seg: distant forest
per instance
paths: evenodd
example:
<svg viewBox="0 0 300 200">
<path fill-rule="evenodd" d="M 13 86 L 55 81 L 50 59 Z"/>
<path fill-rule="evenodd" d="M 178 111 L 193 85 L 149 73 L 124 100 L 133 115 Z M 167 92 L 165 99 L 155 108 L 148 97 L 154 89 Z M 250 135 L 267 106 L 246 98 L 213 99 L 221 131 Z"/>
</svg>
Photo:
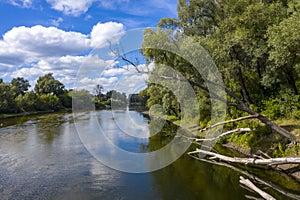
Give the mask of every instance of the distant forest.
<svg viewBox="0 0 300 200">
<path fill-rule="evenodd" d="M 29 91 L 30 86 L 29 81 L 21 77 L 14 78 L 9 82 L 7 83 L 0 79 L 0 114 L 19 113 L 38 111 L 54 111 L 67 110 L 72 108 L 72 97 L 75 96 L 82 100 L 81 104 L 84 104 L 87 97 L 94 102 L 97 109 L 111 107 L 112 103 L 116 107 L 123 107 L 128 105 L 126 104 L 135 105 L 145 105 L 146 99 L 141 97 L 137 94 L 132 94 L 127 98 L 126 94 L 113 90 L 109 91 L 105 94 L 102 93 L 104 88 L 100 85 L 95 85 L 95 94 L 91 94 L 89 91 L 85 90 L 74 91 L 73 89 L 66 89 L 62 83 L 54 78 L 52 72 L 45 75 L 40 77 L 39 77 L 33 90 Z"/>
</svg>

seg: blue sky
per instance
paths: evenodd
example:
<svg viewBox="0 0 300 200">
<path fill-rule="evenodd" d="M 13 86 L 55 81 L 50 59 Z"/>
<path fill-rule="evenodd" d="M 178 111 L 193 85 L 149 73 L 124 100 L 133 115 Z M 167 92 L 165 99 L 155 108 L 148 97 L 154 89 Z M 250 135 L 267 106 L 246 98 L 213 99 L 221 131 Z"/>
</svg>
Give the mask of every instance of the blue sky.
<svg viewBox="0 0 300 200">
<path fill-rule="evenodd" d="M 45 73 L 52 72 L 52 74 L 69 88 L 73 86 L 76 75 L 81 64 L 91 60 L 100 63 L 100 58 L 95 58 L 91 59 L 87 54 L 90 50 L 105 40 L 109 39 L 112 35 L 121 34 L 129 30 L 136 28 L 155 27 L 160 19 L 166 17 L 177 17 L 177 0 L 0 0 L 0 31 L 1 35 L 0 42 L 0 78 L 9 81 L 15 77 L 21 76 L 30 81 L 31 85 L 34 85 L 37 78 Z M 107 90 L 111 89 L 114 82 L 120 81 L 122 75 L 122 71 L 115 69 L 115 65 L 109 65 L 113 68 L 109 70 L 113 76 L 106 72 L 106 76 L 100 75 L 94 80 L 87 78 L 86 82 L 90 84 L 101 83 Z M 125 82 L 132 83 L 135 79 L 125 78 Z M 113 61 L 106 61 L 110 63 Z"/>
</svg>

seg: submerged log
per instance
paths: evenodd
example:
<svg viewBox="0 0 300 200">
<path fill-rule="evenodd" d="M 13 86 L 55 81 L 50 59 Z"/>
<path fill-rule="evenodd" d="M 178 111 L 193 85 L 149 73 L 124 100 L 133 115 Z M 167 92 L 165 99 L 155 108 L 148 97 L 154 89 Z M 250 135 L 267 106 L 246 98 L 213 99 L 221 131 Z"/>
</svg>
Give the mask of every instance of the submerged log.
<svg viewBox="0 0 300 200">
<path fill-rule="evenodd" d="M 259 165 L 274 165 L 293 164 L 300 164 L 300 157 L 293 157 L 273 158 L 266 159 L 248 158 L 244 158 L 234 157 L 230 157 L 215 153 L 199 149 L 195 149 L 197 150 L 188 153 L 189 155 L 198 153 L 203 154 L 210 156 L 210 158 L 211 160 L 218 159 L 229 162 L 234 163 L 250 164 Z"/>
<path fill-rule="evenodd" d="M 244 185 L 246 186 L 257 193 L 262 197 L 267 200 L 277 200 L 274 197 L 263 191 L 253 184 L 249 179 L 245 179 L 244 177 L 240 176 L 240 180 L 239 182 Z"/>
</svg>

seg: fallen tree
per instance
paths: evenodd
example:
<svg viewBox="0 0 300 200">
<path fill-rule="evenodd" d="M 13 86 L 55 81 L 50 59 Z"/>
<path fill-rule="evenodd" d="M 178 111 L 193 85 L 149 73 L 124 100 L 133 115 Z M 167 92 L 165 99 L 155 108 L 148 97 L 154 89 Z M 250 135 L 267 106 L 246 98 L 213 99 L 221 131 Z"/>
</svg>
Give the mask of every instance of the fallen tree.
<svg viewBox="0 0 300 200">
<path fill-rule="evenodd" d="M 295 199 L 296 200 L 300 199 L 300 195 L 289 192 L 291 191 L 286 191 L 282 188 L 275 184 L 268 181 L 262 179 L 251 173 L 250 171 L 241 169 L 242 168 L 238 168 L 231 164 L 226 162 L 219 162 L 215 160 L 205 159 L 207 158 L 201 158 L 199 157 L 195 154 L 189 154 L 191 157 L 197 160 L 208 163 L 212 164 L 229 168 L 242 174 L 250 179 L 255 181 L 264 186 L 271 188 L 281 194 L 291 199 Z M 251 199 L 253 199 L 252 197 Z"/>
<path fill-rule="evenodd" d="M 251 189 L 252 190 L 256 192 L 265 199 L 268 200 L 277 200 L 274 197 L 267 193 L 263 191 L 253 184 L 249 179 L 245 179 L 244 177 L 240 176 L 240 180 L 239 182 L 244 185 Z"/>
<path fill-rule="evenodd" d="M 204 150 L 200 149 L 195 149 L 197 150 L 188 153 L 188 155 L 203 154 L 209 156 L 209 159 L 212 160 L 218 159 L 224 161 L 232 163 L 250 164 L 259 165 L 266 165 L 270 166 L 274 165 L 293 164 L 300 164 L 300 157 L 292 157 L 274 158 L 264 159 L 250 158 L 230 157 L 219 154 Z"/>
</svg>

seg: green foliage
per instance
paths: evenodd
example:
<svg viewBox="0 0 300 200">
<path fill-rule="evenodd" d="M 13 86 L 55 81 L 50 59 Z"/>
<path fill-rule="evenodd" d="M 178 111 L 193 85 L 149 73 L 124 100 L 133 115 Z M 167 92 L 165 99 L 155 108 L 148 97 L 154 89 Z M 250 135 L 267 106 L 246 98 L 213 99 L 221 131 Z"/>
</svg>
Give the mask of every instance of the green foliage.
<svg viewBox="0 0 300 200">
<path fill-rule="evenodd" d="M 106 97 L 107 101 L 107 105 L 115 108 L 120 107 L 125 107 L 127 104 L 127 98 L 125 93 L 121 93 L 115 90 L 110 90 L 112 91 L 107 92 Z"/>
<path fill-rule="evenodd" d="M 150 84 L 147 89 L 146 91 L 145 89 L 146 94 L 149 95 L 149 99 L 147 100 L 147 104 L 146 104 L 148 108 L 157 104 L 162 106 L 165 111 L 166 114 L 169 115 L 173 115 L 177 117 L 179 116 L 179 107 L 178 102 L 176 98 L 172 92 L 166 88 L 156 84 Z"/>
<path fill-rule="evenodd" d="M 41 77 L 37 80 L 37 84 L 36 84 L 34 89 L 36 93 L 40 95 L 47 94 L 51 94 L 59 96 L 60 95 L 64 93 L 64 85 L 60 82 L 54 78 L 52 73 L 49 73 Z"/>
<path fill-rule="evenodd" d="M 18 110 L 17 106 L 14 99 L 14 94 L 11 89 L 11 87 L 9 84 L 2 82 L 0 84 L 0 113 L 16 113 Z"/>
<path fill-rule="evenodd" d="M 255 134 L 248 132 L 247 133 L 237 134 L 230 138 L 230 141 L 241 146 L 245 148 L 250 147 L 248 146 L 253 145 L 253 141 L 257 141 L 257 138 Z"/>
<path fill-rule="evenodd" d="M 277 96 L 271 98 L 267 100 L 263 100 L 262 102 L 263 102 L 262 108 L 263 108 L 262 114 L 263 114 L 272 119 L 286 118 L 290 118 L 299 119 L 300 117 L 300 102 L 300 95 L 296 95 L 291 92 L 287 91 L 286 92 L 282 92 Z"/>
<path fill-rule="evenodd" d="M 0 79 L 0 114 L 8 114 L 13 113 L 28 112 L 32 113 L 44 111 L 58 111 L 72 108 L 73 104 L 72 100 L 75 97 L 74 106 L 77 110 L 86 109 L 93 109 L 95 105 L 98 109 L 113 105 L 116 107 L 123 107 L 127 105 L 127 98 L 125 93 L 121 93 L 113 90 L 108 92 L 106 95 L 102 94 L 103 86 L 99 85 L 96 86 L 96 96 L 92 95 L 89 91 L 85 90 L 74 91 L 65 89 L 65 86 L 53 77 L 52 72 L 38 78 L 37 83 L 35 86 L 34 91 L 28 91 L 30 86 L 28 81 L 21 77 L 15 78 L 9 83 L 4 83 L 2 79 Z"/>
<path fill-rule="evenodd" d="M 106 108 L 106 105 L 109 104 L 105 101 L 100 101 L 96 98 L 94 102 L 95 104 L 95 108 L 97 109 L 101 109 Z"/>
<path fill-rule="evenodd" d="M 94 99 L 93 95 L 91 95 L 89 91 L 85 90 L 74 90 L 73 92 L 72 90 L 73 107 L 74 109 L 78 110 L 93 109 L 94 103 Z"/>
<path fill-rule="evenodd" d="M 273 153 L 275 157 L 280 157 L 284 156 L 285 152 L 285 148 L 283 144 L 279 142 L 275 145 L 275 149 Z"/>
<path fill-rule="evenodd" d="M 264 80 L 263 81 L 266 86 L 271 80 L 271 83 L 279 83 L 283 85 L 289 86 L 292 91 L 298 95 L 297 80 L 299 80 L 300 64 L 300 35 L 299 31 L 300 27 L 300 10 L 299 12 L 300 5 L 299 1 L 290 1 L 289 6 L 287 10 L 287 17 L 272 26 L 269 27 L 267 31 L 268 43 L 270 57 L 269 58 L 272 64 L 267 67 L 268 71 Z"/>
<path fill-rule="evenodd" d="M 295 0 L 287 1 L 260 1 L 238 0 L 223 1 L 189 0 L 178 0 L 178 19 L 163 18 L 158 25 L 159 29 L 155 31 L 150 29 L 145 30 L 142 53 L 149 63 L 156 63 L 154 73 L 174 77 L 168 68 L 163 66 L 169 66 L 177 72 L 181 73 L 186 79 L 205 85 L 201 75 L 194 69 L 193 65 L 181 57 L 175 54 L 161 49 L 178 49 L 194 58 L 199 51 L 193 49 L 193 42 L 197 41 L 210 53 L 222 75 L 223 80 L 227 89 L 253 110 L 273 119 L 285 117 L 298 119 L 300 113 L 299 109 L 300 105 L 298 90 L 300 86 L 300 60 L 299 56 L 300 42 L 299 38 L 300 20 L 300 2 Z M 168 114 L 175 115 L 173 109 L 178 115 L 181 111 L 175 96 L 165 88 L 161 85 L 150 83 L 143 94 L 148 97 L 147 107 L 157 104 L 161 104 Z M 210 98 L 204 90 L 194 88 L 200 105 L 200 126 L 206 126 L 210 124 L 211 106 Z M 228 108 L 229 118 L 237 118 L 246 114 L 239 108 L 233 106 Z M 238 123 L 233 124 L 231 128 L 238 126 L 255 127 L 251 121 L 244 124 Z M 190 36 L 191 40 L 182 40 L 182 34 Z M 227 99 L 232 102 L 237 102 L 232 96 Z M 156 46 L 161 47 L 156 49 L 146 48 L 150 46 Z M 243 140 L 252 135 L 245 134 Z M 194 63 L 202 63 L 200 59 Z"/>
<path fill-rule="evenodd" d="M 13 96 L 16 97 L 20 95 L 24 95 L 27 90 L 28 92 L 28 88 L 30 87 L 29 81 L 24 79 L 24 78 L 19 77 L 17 78 L 12 79 L 11 84 L 11 89 L 13 93 Z"/>
<path fill-rule="evenodd" d="M 185 34 L 190 35 L 205 35 L 214 31 L 214 27 L 217 23 L 218 18 L 215 18 L 215 13 L 218 12 L 218 4 L 214 1 L 192 0 L 179 0 L 178 3 L 178 12 L 179 22 L 177 22 L 183 29 Z"/>
<path fill-rule="evenodd" d="M 128 102 L 129 100 L 129 105 L 135 105 L 146 106 L 146 101 L 147 103 L 148 96 L 144 94 L 144 91 L 142 91 L 138 94 L 130 94 L 129 97 Z"/>
<path fill-rule="evenodd" d="M 298 143 L 294 144 L 289 144 L 287 148 L 285 150 L 284 155 L 287 156 L 296 156 L 298 155 L 299 157 L 300 153 L 300 144 Z"/>
<path fill-rule="evenodd" d="M 72 90 L 69 91 L 65 90 L 64 91 L 64 92 L 58 96 L 60 100 L 63 107 L 68 108 L 72 108 Z"/>
<path fill-rule="evenodd" d="M 44 108 L 46 110 L 52 110 L 57 111 L 61 109 L 62 107 L 62 105 L 59 99 L 56 95 L 48 94 L 44 94 L 40 96 L 42 108 Z"/>
<path fill-rule="evenodd" d="M 29 92 L 28 92 L 23 95 L 20 94 L 20 95 L 15 98 L 16 102 L 20 110 L 20 111 L 24 112 L 40 110 L 43 110 L 43 106 L 44 106 L 41 99 L 37 94 L 32 91 L 31 91 Z"/>
</svg>

